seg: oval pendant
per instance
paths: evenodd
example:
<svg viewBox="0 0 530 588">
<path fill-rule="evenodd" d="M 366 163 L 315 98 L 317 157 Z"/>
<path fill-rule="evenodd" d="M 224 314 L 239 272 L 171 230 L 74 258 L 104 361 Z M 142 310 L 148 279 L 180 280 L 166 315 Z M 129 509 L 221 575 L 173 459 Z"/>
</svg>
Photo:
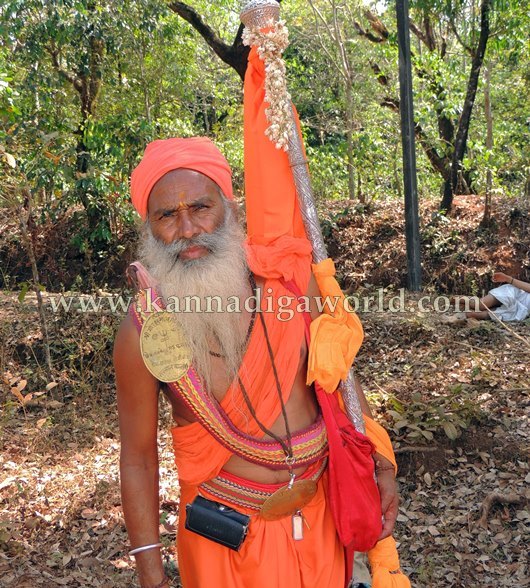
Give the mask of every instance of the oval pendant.
<svg viewBox="0 0 530 588">
<path fill-rule="evenodd" d="M 172 382 L 181 378 L 188 370 L 191 364 L 191 351 L 188 345 L 183 332 L 169 312 L 162 311 L 151 314 L 143 324 L 140 336 L 140 347 L 142 357 L 147 368 L 153 376 L 162 382 Z"/>
<path fill-rule="evenodd" d="M 266 499 L 260 510 L 260 516 L 266 520 L 271 521 L 280 519 L 294 514 L 308 504 L 316 494 L 317 490 L 317 482 L 309 479 L 307 480 L 297 480 L 291 486 L 287 485 L 279 489 Z"/>
</svg>

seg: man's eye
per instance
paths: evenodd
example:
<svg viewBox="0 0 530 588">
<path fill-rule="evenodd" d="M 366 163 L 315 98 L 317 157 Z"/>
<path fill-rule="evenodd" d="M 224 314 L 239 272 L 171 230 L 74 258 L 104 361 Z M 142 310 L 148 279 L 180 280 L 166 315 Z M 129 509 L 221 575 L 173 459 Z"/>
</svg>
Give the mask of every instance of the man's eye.
<svg viewBox="0 0 530 588">
<path fill-rule="evenodd" d="M 208 208 L 208 206 L 204 204 L 197 204 L 193 206 L 193 210 L 195 211 L 199 211 L 204 210 Z"/>
</svg>

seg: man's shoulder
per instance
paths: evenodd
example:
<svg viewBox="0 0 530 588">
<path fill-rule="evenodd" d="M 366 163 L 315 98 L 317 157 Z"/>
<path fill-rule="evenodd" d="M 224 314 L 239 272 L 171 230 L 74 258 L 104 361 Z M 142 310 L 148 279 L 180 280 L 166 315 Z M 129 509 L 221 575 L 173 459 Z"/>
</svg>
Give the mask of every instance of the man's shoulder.
<svg viewBox="0 0 530 588">
<path fill-rule="evenodd" d="M 140 345 L 140 335 L 132 317 L 130 314 L 125 317 L 121 323 L 115 338 L 113 358 L 115 370 L 118 382 L 122 382 L 122 389 L 133 389 L 133 388 L 158 390 L 159 385 L 157 381 L 147 368 L 142 357 Z"/>
<path fill-rule="evenodd" d="M 115 363 L 120 360 L 131 354 L 140 354 L 140 349 L 139 334 L 131 314 L 127 314 L 121 322 L 115 337 L 114 346 L 114 359 Z"/>
</svg>

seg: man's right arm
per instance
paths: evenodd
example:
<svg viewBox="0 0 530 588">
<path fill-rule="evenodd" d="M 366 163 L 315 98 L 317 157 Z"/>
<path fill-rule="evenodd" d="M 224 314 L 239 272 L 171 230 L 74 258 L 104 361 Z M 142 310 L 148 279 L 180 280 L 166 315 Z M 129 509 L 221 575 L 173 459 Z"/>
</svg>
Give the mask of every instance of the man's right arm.
<svg viewBox="0 0 530 588">
<path fill-rule="evenodd" d="M 157 435 L 159 382 L 147 371 L 141 356 L 139 336 L 130 316 L 127 316 L 120 327 L 115 342 L 114 352 L 120 433 L 121 439 L 120 469 L 122 504 L 131 547 L 135 548 L 159 543 L 159 501 Z M 160 549 L 152 549 L 136 554 L 137 569 L 141 586 L 154 586 L 160 583 L 164 575 Z"/>
<path fill-rule="evenodd" d="M 510 276 L 502 272 L 495 272 L 492 277 L 492 281 L 496 283 L 501 282 L 505 282 L 514 286 L 530 294 L 530 283 L 525 282 L 516 278 Z"/>
</svg>

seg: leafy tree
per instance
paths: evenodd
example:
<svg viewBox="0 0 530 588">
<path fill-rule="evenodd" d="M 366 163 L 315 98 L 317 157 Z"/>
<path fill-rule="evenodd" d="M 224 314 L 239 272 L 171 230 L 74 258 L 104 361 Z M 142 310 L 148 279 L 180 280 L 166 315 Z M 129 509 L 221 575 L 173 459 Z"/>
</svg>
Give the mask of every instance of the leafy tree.
<svg viewBox="0 0 530 588">
<path fill-rule="evenodd" d="M 128 179 L 147 142 L 156 138 L 205 134 L 217 140 L 234 168 L 237 189 L 242 180 L 242 86 L 248 49 L 241 44 L 240 3 L 235 0 L 177 2 L 164 0 L 5 0 L 0 9 L 0 144 L 17 159 L 17 168 L 26 178 L 39 219 L 68 212 L 78 220 L 75 244 L 104 258 L 113 237 L 136 218 L 128 201 Z M 491 192 L 523 193 L 525 182 L 530 190 L 527 156 L 530 141 L 524 104 L 530 60 L 529 45 L 520 42 L 530 24 L 528 12 L 514 0 L 491 0 L 486 60 L 491 66 L 490 96 L 493 143 L 486 145 L 486 116 L 474 103 L 481 94 L 481 72 L 472 61 L 482 53 L 479 42 L 487 37 L 482 16 L 488 4 L 461 0 L 414 0 L 411 7 L 415 79 L 416 132 L 421 148 L 418 158 L 420 195 L 431 196 L 441 181 L 451 191 L 481 191 L 491 175 Z M 354 196 L 362 202 L 399 193 L 400 144 L 398 118 L 388 112 L 397 110 L 397 47 L 393 28 L 394 6 L 379 3 L 369 11 L 357 0 L 285 0 L 281 9 L 290 29 L 291 45 L 286 52 L 290 89 L 300 113 L 316 191 L 320 199 Z"/>
<path fill-rule="evenodd" d="M 415 126 L 417 138 L 434 169 L 441 175 L 444 181 L 444 194 L 439 208 L 450 210 L 454 193 L 468 193 L 473 190 L 470 171 L 463 169 L 462 164 L 466 151 L 470 124 L 482 65 L 490 32 L 490 23 L 492 0 L 482 0 L 479 17 L 475 14 L 474 4 L 459 0 L 447 3 L 440 3 L 436 0 L 420 0 L 412 5 L 410 29 L 418 41 L 418 49 L 414 56 L 415 72 L 430 96 L 430 103 L 436 122 L 438 141 L 433 139 L 419 120 Z M 458 48 L 471 55 L 472 61 L 463 106 L 459 109 L 448 87 L 449 55 Z M 373 11 L 365 10 L 364 15 L 370 29 L 356 22 L 358 33 L 373 43 L 395 45 L 396 37 Z M 377 64 L 373 64 L 372 68 L 382 86 L 388 87 L 388 74 Z M 381 104 L 398 112 L 399 100 L 391 95 L 383 97 Z M 464 30 L 458 30 L 462 22 Z M 462 15 L 469 17 L 463 20 Z M 468 40 L 463 40 L 465 34 Z"/>
<path fill-rule="evenodd" d="M 24 2 L 14 0 L 3 7 L 2 19 L 11 51 L 20 76 L 25 70 L 30 73 L 19 81 L 26 91 L 24 98 L 25 117 L 21 122 L 18 134 L 29 132 L 25 122 L 29 119 L 35 121 L 39 130 L 52 125 L 60 155 L 46 152 L 57 168 L 64 161 L 67 169 L 62 169 L 65 179 L 74 179 L 74 200 L 82 204 L 86 213 L 90 232 L 98 240 L 108 238 L 108 219 L 100 198 L 89 178 L 91 164 L 90 141 L 90 127 L 94 119 L 103 80 L 104 65 L 108 49 L 118 37 L 116 33 L 118 20 L 114 5 L 92 0 L 81 2 L 56 1 L 46 2 L 35 0 Z M 75 138 L 74 145 L 69 141 L 61 145 L 61 130 L 67 131 L 70 140 Z M 49 108 L 55 108 L 57 117 L 49 117 L 42 113 Z M 26 162 L 34 160 L 35 154 L 30 151 L 27 155 Z M 76 96 L 75 101 L 67 102 L 70 92 Z M 65 162 L 73 156 L 75 162 L 73 167 Z M 74 104 L 78 115 L 72 113 Z M 73 145 L 74 153 L 69 150 Z"/>
</svg>

